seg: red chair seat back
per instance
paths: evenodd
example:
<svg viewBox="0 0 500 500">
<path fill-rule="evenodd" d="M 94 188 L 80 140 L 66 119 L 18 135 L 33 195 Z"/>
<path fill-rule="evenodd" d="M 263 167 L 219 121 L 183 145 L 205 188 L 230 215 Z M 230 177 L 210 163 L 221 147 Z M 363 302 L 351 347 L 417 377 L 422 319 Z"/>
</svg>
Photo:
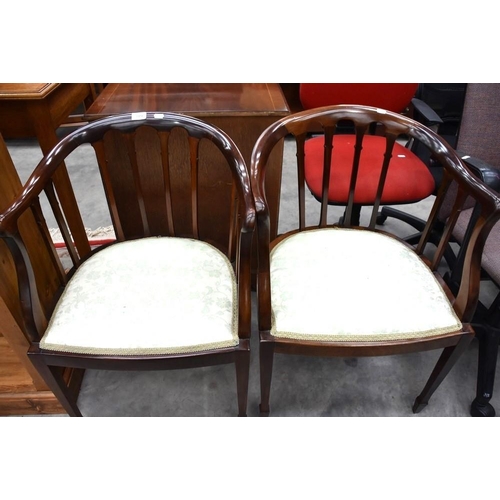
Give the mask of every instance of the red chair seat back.
<svg viewBox="0 0 500 500">
<path fill-rule="evenodd" d="M 299 92 L 302 105 L 305 109 L 309 109 L 318 107 L 341 104 L 356 104 L 376 107 L 399 113 L 402 112 L 414 96 L 418 87 L 418 83 L 301 83 Z"/>
<path fill-rule="evenodd" d="M 395 204 L 417 202 L 433 193 L 435 185 L 434 180 L 427 167 L 417 156 L 408 149 L 396 143 L 393 152 L 381 200 L 385 204 Z M 354 204 L 367 205 L 373 204 L 380 176 L 386 144 L 385 137 L 366 135 L 364 140 L 354 198 Z M 329 195 L 328 200 L 330 204 L 346 204 L 348 200 L 349 188 L 354 155 L 355 135 L 335 135 L 332 156 L 332 167 L 330 173 Z M 322 190 L 324 144 L 324 137 L 320 136 L 306 141 L 305 146 L 305 180 L 313 195 L 320 201 Z"/>
</svg>

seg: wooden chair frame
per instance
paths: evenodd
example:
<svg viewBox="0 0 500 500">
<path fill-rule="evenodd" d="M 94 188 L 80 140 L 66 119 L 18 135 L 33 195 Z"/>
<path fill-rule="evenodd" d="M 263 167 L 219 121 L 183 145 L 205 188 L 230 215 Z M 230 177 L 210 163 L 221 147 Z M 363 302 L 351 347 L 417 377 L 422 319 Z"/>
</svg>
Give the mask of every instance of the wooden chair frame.
<svg viewBox="0 0 500 500">
<path fill-rule="evenodd" d="M 6 211 L 0 215 L 0 236 L 6 243 L 13 257 L 19 282 L 19 292 L 24 324 L 24 332 L 30 343 L 28 355 L 48 386 L 71 416 L 82 416 L 80 411 L 64 377 L 64 369 L 151 370 L 189 368 L 231 363 L 236 365 L 239 416 L 246 416 L 249 373 L 251 313 L 251 244 L 255 219 L 255 212 L 247 167 L 241 154 L 234 142 L 221 130 L 198 119 L 173 113 L 130 113 L 99 120 L 77 130 L 63 139 L 50 153 L 43 158 L 26 183 L 24 189 Z M 177 236 L 172 220 L 172 204 L 168 156 L 169 134 L 178 127 L 187 131 L 191 176 L 192 238 L 199 238 L 197 178 L 200 142 L 208 140 L 217 147 L 224 156 L 232 175 L 231 225 L 226 253 L 235 266 L 238 290 L 238 330 L 239 342 L 235 347 L 181 354 L 133 356 L 72 354 L 41 349 L 39 344 L 58 299 L 77 268 L 102 247 L 92 250 L 72 190 L 54 188 L 54 179 L 69 179 L 63 160 L 81 144 L 91 144 L 95 149 L 113 223 L 118 242 L 148 236 Z M 161 144 L 161 158 L 164 177 L 164 206 L 167 212 L 166 230 L 156 231 L 150 223 L 152 215 L 147 209 L 135 149 L 134 134 L 145 128 L 155 130 Z M 123 134 L 130 162 L 142 224 L 142 234 L 131 234 L 126 228 L 126 214 L 120 213 L 102 141 L 108 132 Z M 36 271 L 18 223 L 26 212 L 31 212 L 37 222 L 46 245 L 50 249 L 59 278 L 58 291 L 53 297 L 45 297 L 43 291 L 37 289 Z M 38 197 L 42 191 L 46 193 L 73 262 L 73 266 L 66 274 L 59 260 L 43 218 Z"/>
<path fill-rule="evenodd" d="M 491 228 L 500 217 L 500 200 L 497 194 L 475 178 L 450 146 L 430 129 L 408 117 L 371 107 L 351 105 L 339 105 L 300 112 L 282 119 L 264 131 L 254 147 L 251 162 L 252 187 L 257 211 L 258 263 L 258 316 L 260 339 L 261 415 L 268 415 L 270 410 L 269 402 L 274 354 L 279 353 L 318 356 L 378 356 L 439 349 L 443 351 L 424 389 L 416 399 L 412 409 L 416 413 L 422 409 L 475 335 L 470 323 L 478 301 L 481 256 L 485 241 Z M 461 331 L 416 340 L 359 342 L 330 342 L 295 340 L 271 336 L 272 317 L 270 267 L 270 250 L 280 241 L 299 231 L 330 227 L 327 222 L 328 194 L 332 151 L 336 125 L 343 120 L 349 120 L 355 125 L 356 141 L 348 202 L 342 227 L 355 227 L 360 230 L 386 233 L 375 228 L 383 188 L 393 144 L 401 136 L 419 141 L 429 149 L 445 170 L 444 179 L 421 237 L 414 250 L 436 275 L 463 326 Z M 273 148 L 279 140 L 291 135 L 295 137 L 297 149 L 299 228 L 270 241 L 269 218 L 265 189 L 266 163 Z M 363 138 L 372 124 L 379 124 L 384 131 L 387 145 L 378 188 L 368 227 L 362 228 L 351 224 L 355 186 Z M 482 209 L 473 229 L 464 260 L 461 283 L 456 295 L 452 294 L 437 271 L 463 204 L 467 196 L 472 196 Z M 306 227 L 305 219 L 304 143 L 310 130 L 323 130 L 325 141 L 324 170 L 320 220 L 318 226 Z M 447 222 L 431 259 L 423 255 L 438 219 L 439 208 L 452 181 L 459 183 L 453 212 Z"/>
</svg>

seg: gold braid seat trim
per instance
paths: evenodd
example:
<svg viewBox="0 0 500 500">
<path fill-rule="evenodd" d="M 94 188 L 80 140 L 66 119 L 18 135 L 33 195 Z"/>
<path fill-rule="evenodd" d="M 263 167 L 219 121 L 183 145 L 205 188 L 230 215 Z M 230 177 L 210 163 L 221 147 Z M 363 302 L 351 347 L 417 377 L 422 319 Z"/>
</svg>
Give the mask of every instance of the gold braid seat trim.
<svg viewBox="0 0 500 500">
<path fill-rule="evenodd" d="M 71 279 L 57 304 L 48 327 L 40 343 L 42 349 L 69 353 L 123 355 L 174 354 L 226 348 L 238 345 L 237 288 L 235 274 L 227 257 L 214 247 L 204 242 L 184 238 L 164 237 L 154 237 L 115 244 L 95 254 L 82 265 Z"/>
</svg>

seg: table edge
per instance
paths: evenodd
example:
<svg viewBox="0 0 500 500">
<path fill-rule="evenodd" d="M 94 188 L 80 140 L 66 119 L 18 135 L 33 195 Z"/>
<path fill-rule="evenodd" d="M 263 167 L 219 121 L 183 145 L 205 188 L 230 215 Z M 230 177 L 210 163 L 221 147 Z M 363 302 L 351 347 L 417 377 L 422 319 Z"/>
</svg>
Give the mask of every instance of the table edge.
<svg viewBox="0 0 500 500">
<path fill-rule="evenodd" d="M 47 83 L 37 91 L 24 92 L 14 91 L 7 92 L 5 91 L 0 91 L 0 99 L 9 100 L 29 100 L 43 99 L 54 90 L 62 84 L 59 83 Z"/>
</svg>

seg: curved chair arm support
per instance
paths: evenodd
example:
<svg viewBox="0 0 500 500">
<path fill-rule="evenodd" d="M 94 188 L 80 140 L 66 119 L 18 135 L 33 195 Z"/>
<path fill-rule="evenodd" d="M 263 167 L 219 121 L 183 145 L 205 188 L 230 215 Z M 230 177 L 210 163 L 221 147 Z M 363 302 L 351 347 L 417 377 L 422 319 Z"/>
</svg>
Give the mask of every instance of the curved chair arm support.
<svg viewBox="0 0 500 500">
<path fill-rule="evenodd" d="M 471 241 L 481 216 L 481 205 L 476 205 L 472 213 L 457 256 L 456 262 L 451 271 L 450 278 L 451 284 L 455 285 L 462 282 L 463 277 L 462 270 L 464 267 L 464 261 L 468 256 L 467 251 L 471 245 Z M 500 192 L 500 171 L 480 159 L 459 153 L 463 161 L 478 178 L 494 191 Z M 486 232 L 485 242 L 489 232 L 493 226 L 491 222 Z M 482 253 L 480 257 L 475 256 L 476 262 L 479 258 L 479 266 L 481 263 Z M 472 318 L 472 312 L 468 315 Z"/>
<path fill-rule="evenodd" d="M 7 211 L 0 215 L 0 232 L 13 232 L 17 218 L 35 199 L 39 195 L 68 155 L 83 143 L 91 143 L 101 139 L 110 127 L 126 132 L 132 132 L 143 125 L 151 125 L 160 130 L 171 130 L 176 127 L 182 127 L 187 129 L 191 135 L 200 139 L 204 138 L 215 142 L 225 157 L 234 173 L 241 177 L 246 177 L 246 169 L 244 160 L 238 148 L 232 139 L 225 132 L 221 134 L 216 128 L 193 117 L 169 113 L 147 112 L 149 113 L 130 113 L 108 117 L 97 122 L 92 122 L 64 138 L 51 152 L 42 159 L 27 181 L 23 190 Z M 246 209 L 247 216 L 242 221 L 242 226 L 245 231 L 253 232 L 255 214 L 250 186 L 247 191 L 238 193 Z"/>
<path fill-rule="evenodd" d="M 36 280 L 32 264 L 25 245 L 19 233 L 11 236 L 6 236 L 0 235 L 11 253 L 15 265 L 18 281 L 18 286 L 21 309 L 23 313 L 22 317 L 24 322 L 24 331 L 31 343 L 38 342 L 46 329 L 48 323 L 42 308 L 38 294 Z"/>
<path fill-rule="evenodd" d="M 454 304 L 454 309 L 463 322 L 471 322 L 476 309 L 479 297 L 479 288 L 476 284 L 480 282 L 481 274 L 481 263 L 483 251 L 487 238 L 492 228 L 500 219 L 500 211 L 494 215 L 487 218 L 481 213 L 476 221 L 472 220 L 476 217 L 471 217 L 471 222 L 468 229 L 470 233 L 469 240 L 462 245 L 466 250 L 462 269 L 468 269 L 469 273 L 462 273 L 459 289 Z"/>
<path fill-rule="evenodd" d="M 275 145 L 288 134 L 286 127 L 282 125 L 282 119 L 271 125 L 262 133 L 253 149 L 250 166 L 250 175 L 257 220 L 256 230 L 257 236 L 258 273 L 257 277 L 259 320 L 259 331 L 271 331 L 271 301 L 269 276 L 266 271 L 269 267 L 270 227 L 270 217 L 265 192 L 265 172 L 268 159 Z"/>
<path fill-rule="evenodd" d="M 237 271 L 238 287 L 238 300 L 239 302 L 238 315 L 240 338 L 245 338 L 249 339 L 251 336 L 251 255 L 253 232 L 242 232 L 239 248 L 239 254 L 237 257 L 238 267 Z"/>
</svg>

